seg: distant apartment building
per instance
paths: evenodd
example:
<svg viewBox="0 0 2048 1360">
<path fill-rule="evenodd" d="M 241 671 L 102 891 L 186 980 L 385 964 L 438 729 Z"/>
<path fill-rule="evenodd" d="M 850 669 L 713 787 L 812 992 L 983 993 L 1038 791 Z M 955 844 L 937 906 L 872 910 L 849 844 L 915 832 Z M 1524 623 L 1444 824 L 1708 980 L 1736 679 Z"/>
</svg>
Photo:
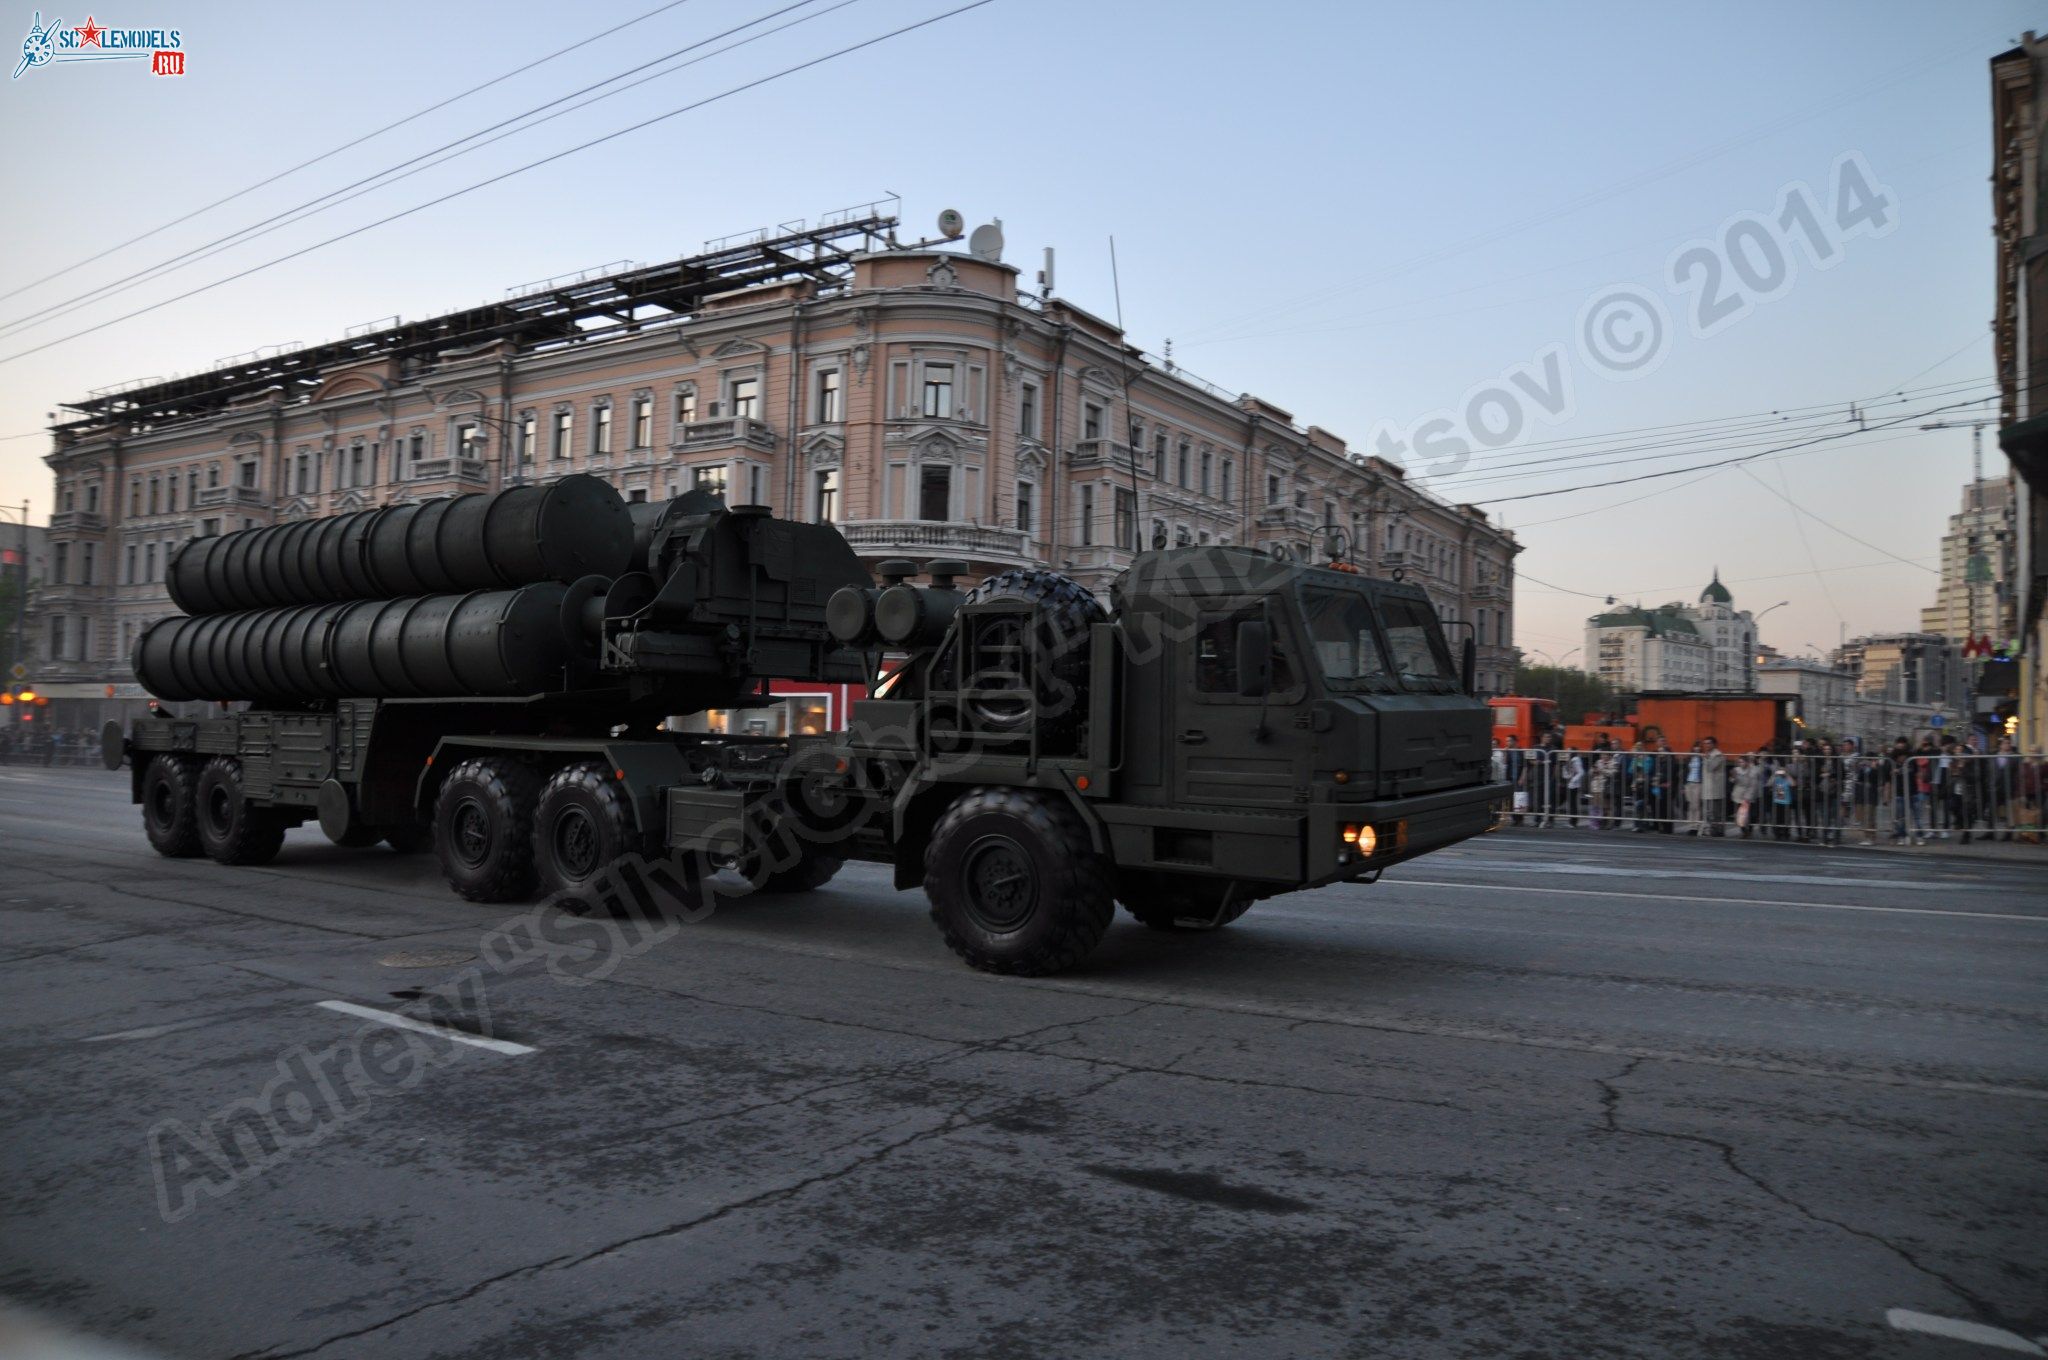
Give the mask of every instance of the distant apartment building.
<svg viewBox="0 0 2048 1360">
<path fill-rule="evenodd" d="M 1751 691 L 1756 688 L 1757 632 L 1752 614 L 1735 608 L 1730 591 L 1719 581 L 1718 570 L 1692 606 L 1674 602 L 1649 609 L 1636 605 L 1594 616 L 1587 623 L 1585 649 L 1590 669 L 1618 691 L 1632 693 L 1663 690 L 1702 691 Z"/>
<path fill-rule="evenodd" d="M 1592 671 L 1615 690 L 1628 693 L 1664 691 L 1698 691 L 1706 688 L 1713 669 L 1713 648 L 1692 620 L 1672 605 L 1652 609 L 1629 607 L 1595 616 L 1587 622 L 1585 647 Z"/>
<path fill-rule="evenodd" d="M 70 555 L 74 576 L 39 628 L 41 677 L 75 695 L 134 694 L 128 651 L 147 623 L 171 611 L 162 583 L 168 558 L 189 536 L 591 472 L 637 501 L 701 488 L 796 519 L 835 523 L 865 560 L 963 558 L 973 577 L 1021 565 L 1051 565 L 1102 593 L 1141 547 L 1228 542 L 1310 562 L 1347 540 L 1351 560 L 1422 586 L 1448 622 L 1471 627 L 1482 690 L 1505 693 L 1514 683 L 1514 537 L 1474 506 L 1445 503 L 1409 482 L 1403 470 L 1258 397 L 1227 393 L 1140 353 L 1114 325 L 1062 299 L 1020 292 L 1015 267 L 946 248 L 896 246 L 893 217 L 862 216 L 770 237 L 760 233 L 683 260 L 547 281 L 470 310 L 403 324 L 394 318 L 319 346 L 245 355 L 183 378 L 108 389 L 70 403 L 48 456 L 61 506 L 51 533 Z"/>
<path fill-rule="evenodd" d="M 1851 717 L 1858 701 L 1855 675 L 1832 663 L 1797 657 L 1780 657 L 1761 663 L 1757 669 L 1758 688 L 1762 693 L 1787 695 L 1795 698 L 1794 714 L 1815 730 L 1831 734 L 1844 734 L 1850 730 Z"/>
<path fill-rule="evenodd" d="M 1798 720 L 1802 734 L 1836 740 L 1854 737 L 1866 750 L 1882 747 L 1901 737 L 1911 740 L 1935 732 L 1937 719 L 1946 723 L 1952 711 L 1945 702 L 1903 701 L 1880 694 L 1868 697 L 1858 692 L 1857 676 L 1841 665 L 1804 658 L 1780 657 L 1758 664 L 1758 685 L 1761 692 L 1793 697 L 1792 716 Z"/>
<path fill-rule="evenodd" d="M 2015 497 L 2012 482 L 2006 478 L 1986 478 L 1964 487 L 1960 512 L 1950 517 L 1948 531 L 1941 540 L 1940 574 L 1935 603 L 1921 610 L 1921 631 L 1939 634 L 1962 646 L 1974 638 L 1984 638 L 2001 648 L 2013 638 L 2014 610 Z"/>
<path fill-rule="evenodd" d="M 1851 639 L 1832 654 L 1834 665 L 1851 676 L 1858 697 L 1900 704 L 1959 709 L 1965 697 L 1965 674 L 1959 646 L 1940 634 L 1922 632 L 1865 636 Z"/>
</svg>

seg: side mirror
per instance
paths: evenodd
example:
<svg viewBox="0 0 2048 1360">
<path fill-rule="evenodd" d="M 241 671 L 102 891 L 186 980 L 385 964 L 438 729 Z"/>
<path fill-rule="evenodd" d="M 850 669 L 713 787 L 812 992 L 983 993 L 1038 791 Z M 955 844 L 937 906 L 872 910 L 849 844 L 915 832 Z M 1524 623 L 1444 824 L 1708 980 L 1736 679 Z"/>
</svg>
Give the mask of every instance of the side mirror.
<svg viewBox="0 0 2048 1360">
<path fill-rule="evenodd" d="M 1271 640 L 1269 624 L 1262 620 L 1246 620 L 1239 623 L 1236 635 L 1236 645 L 1238 669 L 1238 694 L 1244 697 L 1264 697 L 1270 692 L 1272 676 L 1271 669 Z"/>
<path fill-rule="evenodd" d="M 1464 640 L 1461 651 L 1461 678 L 1463 691 L 1469 695 L 1476 694 L 1476 646 L 1475 639 L 1469 635 Z"/>
</svg>

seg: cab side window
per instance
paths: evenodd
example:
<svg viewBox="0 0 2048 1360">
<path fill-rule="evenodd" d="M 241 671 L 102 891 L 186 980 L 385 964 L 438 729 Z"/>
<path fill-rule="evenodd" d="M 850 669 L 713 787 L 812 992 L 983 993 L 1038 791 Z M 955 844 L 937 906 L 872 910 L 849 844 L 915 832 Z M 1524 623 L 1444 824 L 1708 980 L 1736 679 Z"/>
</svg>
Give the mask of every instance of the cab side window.
<svg viewBox="0 0 2048 1360">
<path fill-rule="evenodd" d="M 1260 606 L 1253 605 L 1229 611 L 1203 611 L 1199 616 L 1193 642 L 1195 691 L 1204 695 L 1239 699 L 1239 659 L 1237 646 L 1238 628 L 1241 623 L 1265 618 Z M 1293 690 L 1296 684 L 1285 646 L 1276 635 L 1272 646 L 1270 666 L 1272 692 L 1277 695 Z"/>
</svg>

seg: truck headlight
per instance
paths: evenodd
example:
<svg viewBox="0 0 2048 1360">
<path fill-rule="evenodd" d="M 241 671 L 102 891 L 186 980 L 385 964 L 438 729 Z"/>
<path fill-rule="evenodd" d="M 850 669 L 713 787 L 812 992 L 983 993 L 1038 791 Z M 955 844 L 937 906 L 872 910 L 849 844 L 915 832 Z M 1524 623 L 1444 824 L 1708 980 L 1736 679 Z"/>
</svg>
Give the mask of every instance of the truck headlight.
<svg viewBox="0 0 2048 1360">
<path fill-rule="evenodd" d="M 1368 857 L 1374 853 L 1377 846 L 1378 837 L 1372 825 L 1352 825 L 1344 826 L 1342 835 L 1345 844 L 1356 848 L 1361 857 Z"/>
</svg>

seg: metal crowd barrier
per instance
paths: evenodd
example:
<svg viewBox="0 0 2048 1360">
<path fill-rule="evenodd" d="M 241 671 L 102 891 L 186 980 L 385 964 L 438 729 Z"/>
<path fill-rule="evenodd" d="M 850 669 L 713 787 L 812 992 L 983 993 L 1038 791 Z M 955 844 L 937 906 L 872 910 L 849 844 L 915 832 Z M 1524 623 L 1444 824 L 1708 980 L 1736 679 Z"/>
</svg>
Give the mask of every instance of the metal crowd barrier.
<svg viewBox="0 0 2048 1360">
<path fill-rule="evenodd" d="M 1826 844 L 1923 844 L 1931 841 L 2048 843 L 2042 796 L 2048 785 L 2048 759 L 2011 750 L 1977 754 L 1920 746 L 1871 752 L 1803 743 L 1812 749 L 1722 754 L 1718 763 L 1706 751 L 1538 748 L 1494 751 L 1494 776 L 1513 787 L 1512 802 L 1499 810 L 1503 824 L 1539 827 L 1751 838 Z"/>
<path fill-rule="evenodd" d="M 67 732 L 60 740 L 40 734 L 21 736 L 9 734 L 0 737 L 0 766 L 96 766 L 101 763 L 97 733 Z M 12 717 L 11 713 L 0 711 L 0 723 Z"/>
</svg>

